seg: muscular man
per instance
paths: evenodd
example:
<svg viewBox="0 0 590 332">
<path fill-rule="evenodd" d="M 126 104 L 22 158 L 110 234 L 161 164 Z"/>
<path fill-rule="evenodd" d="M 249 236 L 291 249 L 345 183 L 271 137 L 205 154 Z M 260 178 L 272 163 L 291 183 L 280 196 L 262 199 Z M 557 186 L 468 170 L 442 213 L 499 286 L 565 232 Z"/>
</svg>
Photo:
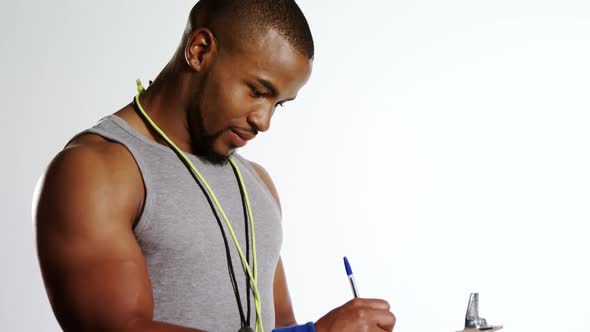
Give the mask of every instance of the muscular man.
<svg viewBox="0 0 590 332">
<path fill-rule="evenodd" d="M 261 166 L 244 159 L 234 151 L 261 132 L 267 131 L 276 107 L 294 99 L 311 74 L 314 50 L 312 36 L 305 18 L 293 0 L 201 0 L 192 10 L 181 42 L 175 54 L 151 85 L 131 103 L 73 138 L 53 160 L 39 183 L 35 213 L 38 254 L 45 285 L 54 313 L 64 331 L 178 332 L 185 331 L 259 331 L 291 326 L 293 331 L 391 331 L 396 320 L 384 300 L 356 299 L 336 308 L 314 323 L 297 326 L 279 253 L 282 239 L 279 198 L 270 177 Z"/>
</svg>

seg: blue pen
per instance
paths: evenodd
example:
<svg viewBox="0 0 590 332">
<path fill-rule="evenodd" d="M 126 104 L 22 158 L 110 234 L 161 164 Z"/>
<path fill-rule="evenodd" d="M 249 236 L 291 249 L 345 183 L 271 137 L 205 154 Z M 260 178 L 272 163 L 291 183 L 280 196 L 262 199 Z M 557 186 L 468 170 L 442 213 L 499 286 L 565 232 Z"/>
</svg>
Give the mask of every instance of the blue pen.
<svg viewBox="0 0 590 332">
<path fill-rule="evenodd" d="M 354 297 L 354 298 L 358 298 L 359 296 L 358 289 L 357 289 L 353 274 L 348 260 L 347 257 L 344 257 L 344 263 L 346 271 L 347 274 L 350 282 Z"/>
</svg>

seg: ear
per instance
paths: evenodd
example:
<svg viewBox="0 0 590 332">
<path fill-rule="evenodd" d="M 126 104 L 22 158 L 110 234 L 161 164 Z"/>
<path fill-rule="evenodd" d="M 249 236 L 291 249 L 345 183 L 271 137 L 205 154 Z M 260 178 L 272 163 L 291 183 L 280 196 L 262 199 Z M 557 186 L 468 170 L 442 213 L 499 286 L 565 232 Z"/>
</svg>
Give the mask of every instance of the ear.
<svg viewBox="0 0 590 332">
<path fill-rule="evenodd" d="M 217 47 L 215 38 L 213 34 L 209 29 L 202 28 L 192 32 L 187 42 L 185 49 L 185 61 L 189 67 L 198 72 L 202 72 L 206 66 L 210 64 L 217 53 Z"/>
</svg>

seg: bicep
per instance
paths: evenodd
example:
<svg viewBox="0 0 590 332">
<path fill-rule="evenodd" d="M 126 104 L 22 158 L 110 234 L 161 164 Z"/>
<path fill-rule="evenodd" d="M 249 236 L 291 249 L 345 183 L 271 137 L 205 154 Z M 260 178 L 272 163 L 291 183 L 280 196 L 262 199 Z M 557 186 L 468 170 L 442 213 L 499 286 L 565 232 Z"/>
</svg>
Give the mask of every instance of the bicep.
<svg viewBox="0 0 590 332">
<path fill-rule="evenodd" d="M 65 331 L 78 331 L 113 330 L 123 326 L 136 317 L 150 319 L 153 305 L 148 274 L 141 251 L 135 239 L 130 225 L 133 213 L 125 192 L 112 183 L 114 175 L 101 167 L 96 155 L 84 152 L 80 153 L 73 152 L 57 158 L 52 164 L 40 184 L 35 215 L 37 248 L 42 274 L 52 307 L 60 324 Z"/>
</svg>

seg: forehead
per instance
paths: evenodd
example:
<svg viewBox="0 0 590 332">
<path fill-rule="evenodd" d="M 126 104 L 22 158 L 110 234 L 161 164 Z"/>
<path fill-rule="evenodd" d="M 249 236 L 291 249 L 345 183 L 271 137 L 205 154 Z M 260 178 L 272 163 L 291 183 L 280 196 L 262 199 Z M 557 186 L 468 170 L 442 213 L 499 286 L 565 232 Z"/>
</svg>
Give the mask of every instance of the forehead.
<svg viewBox="0 0 590 332">
<path fill-rule="evenodd" d="M 312 65 L 312 61 L 292 47 L 288 40 L 283 37 L 275 29 L 269 29 L 265 35 L 242 42 L 236 55 L 233 56 L 234 68 L 241 73 L 254 79 L 259 78 L 265 79 L 273 83 L 283 94 L 288 92 L 283 90 L 295 90 L 294 93 L 306 83 L 311 73 Z"/>
</svg>

